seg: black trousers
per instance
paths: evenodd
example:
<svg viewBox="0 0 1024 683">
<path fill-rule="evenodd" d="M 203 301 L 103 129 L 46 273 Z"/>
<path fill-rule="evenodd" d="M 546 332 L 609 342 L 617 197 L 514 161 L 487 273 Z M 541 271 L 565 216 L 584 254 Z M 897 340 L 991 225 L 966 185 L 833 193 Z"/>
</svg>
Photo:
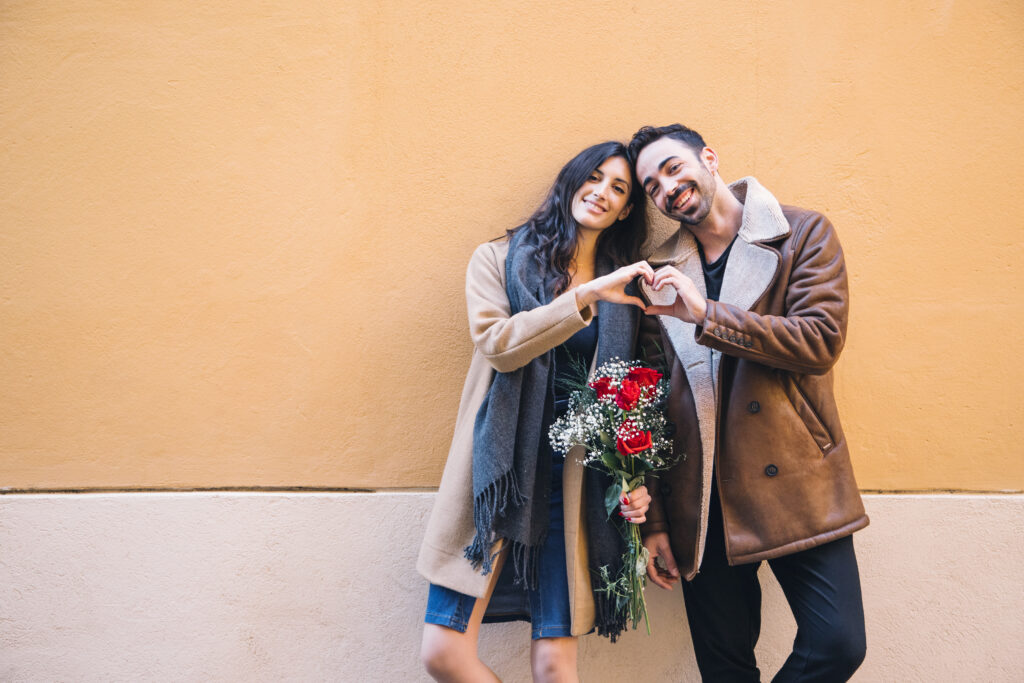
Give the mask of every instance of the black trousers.
<svg viewBox="0 0 1024 683">
<path fill-rule="evenodd" d="M 777 682 L 806 681 L 836 682 L 848 680 L 863 661 L 866 646 L 861 588 L 852 535 L 817 547 L 767 561 L 782 588 L 798 626 L 793 651 L 773 680 Z M 721 511 L 717 490 L 713 485 L 706 548 L 700 571 L 691 582 L 682 581 L 686 609 L 697 661 L 703 680 L 718 683 L 737 681 L 761 681 L 754 651 L 761 625 L 761 590 L 757 575 L 760 562 L 730 567 L 726 561 Z"/>
</svg>

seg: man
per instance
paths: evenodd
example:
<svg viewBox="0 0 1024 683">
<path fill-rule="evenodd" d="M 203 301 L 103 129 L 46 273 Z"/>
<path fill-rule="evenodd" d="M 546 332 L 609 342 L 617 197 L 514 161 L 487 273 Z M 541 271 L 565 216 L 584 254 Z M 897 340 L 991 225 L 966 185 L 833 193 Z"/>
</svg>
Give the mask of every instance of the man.
<svg viewBox="0 0 1024 683">
<path fill-rule="evenodd" d="M 667 416 L 675 423 L 674 449 L 686 457 L 648 485 L 653 498 L 642 533 L 651 556 L 647 572 L 653 583 L 669 590 L 682 574 L 684 600 L 702 679 L 717 682 L 761 680 L 753 652 L 760 630 L 759 564 L 766 559 L 782 588 L 799 627 L 792 652 L 774 681 L 847 681 L 860 664 L 865 652 L 864 622 L 859 577 L 851 534 L 869 524 L 853 474 L 832 390 L 832 369 L 844 344 L 848 314 L 847 276 L 841 247 L 831 223 L 818 212 L 780 205 L 752 176 L 727 186 L 718 173 L 718 157 L 697 132 L 680 125 L 638 130 L 629 146 L 630 155 L 645 193 L 663 214 L 680 222 L 680 229 L 648 258 L 657 271 L 652 285 L 644 288 L 654 305 L 648 307 L 640 344 L 649 357 L 663 359 L 672 384 Z"/>
</svg>

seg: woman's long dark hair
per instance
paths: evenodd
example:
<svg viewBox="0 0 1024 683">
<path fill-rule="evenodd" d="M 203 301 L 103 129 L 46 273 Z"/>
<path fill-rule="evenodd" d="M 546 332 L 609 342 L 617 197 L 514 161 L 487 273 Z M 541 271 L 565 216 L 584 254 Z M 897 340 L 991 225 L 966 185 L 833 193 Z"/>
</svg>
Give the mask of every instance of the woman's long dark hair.
<svg viewBox="0 0 1024 683">
<path fill-rule="evenodd" d="M 641 247 L 647 238 L 645 198 L 628 158 L 627 149 L 622 143 L 612 141 L 602 143 L 586 148 L 566 164 L 561 170 L 543 203 L 526 222 L 508 233 L 525 230 L 544 260 L 545 279 L 549 284 L 554 280 L 553 295 L 567 290 L 571 281 L 570 265 L 576 250 L 580 228 L 572 214 L 572 198 L 592 173 L 609 158 L 618 156 L 626 160 L 630 168 L 631 186 L 630 202 L 632 209 L 627 217 L 601 232 L 596 247 L 596 262 L 609 261 L 615 268 L 639 261 Z"/>
</svg>

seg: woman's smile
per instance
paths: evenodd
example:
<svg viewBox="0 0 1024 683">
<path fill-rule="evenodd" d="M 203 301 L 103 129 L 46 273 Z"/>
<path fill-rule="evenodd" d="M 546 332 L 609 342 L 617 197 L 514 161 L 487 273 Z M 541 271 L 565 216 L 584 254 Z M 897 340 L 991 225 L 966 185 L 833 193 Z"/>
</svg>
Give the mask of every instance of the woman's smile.
<svg viewBox="0 0 1024 683">
<path fill-rule="evenodd" d="M 581 227 L 596 230 L 604 230 L 627 215 L 632 184 L 630 168 L 625 158 L 616 156 L 607 159 L 589 175 L 573 196 L 571 209 L 574 218 Z"/>
</svg>

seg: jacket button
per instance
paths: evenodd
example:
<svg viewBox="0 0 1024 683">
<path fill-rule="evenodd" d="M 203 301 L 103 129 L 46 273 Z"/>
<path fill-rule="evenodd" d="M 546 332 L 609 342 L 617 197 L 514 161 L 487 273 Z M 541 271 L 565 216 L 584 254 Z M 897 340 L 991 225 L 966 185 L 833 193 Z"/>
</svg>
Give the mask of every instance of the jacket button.
<svg viewBox="0 0 1024 683">
<path fill-rule="evenodd" d="M 774 477 L 778 474 L 778 470 L 777 466 L 773 464 L 769 464 L 769 465 L 765 467 L 765 474 L 770 477 Z"/>
<path fill-rule="evenodd" d="M 659 491 L 661 495 L 666 496 L 671 495 L 672 489 L 670 485 L 666 483 L 661 483 L 659 487 Z"/>
<path fill-rule="evenodd" d="M 760 406 L 759 402 L 755 400 L 756 401 L 751 401 L 748 405 L 748 411 L 753 414 L 757 414 L 760 410 Z"/>
</svg>

